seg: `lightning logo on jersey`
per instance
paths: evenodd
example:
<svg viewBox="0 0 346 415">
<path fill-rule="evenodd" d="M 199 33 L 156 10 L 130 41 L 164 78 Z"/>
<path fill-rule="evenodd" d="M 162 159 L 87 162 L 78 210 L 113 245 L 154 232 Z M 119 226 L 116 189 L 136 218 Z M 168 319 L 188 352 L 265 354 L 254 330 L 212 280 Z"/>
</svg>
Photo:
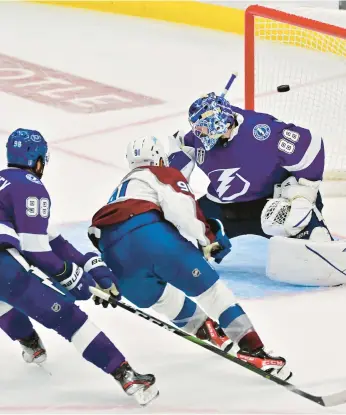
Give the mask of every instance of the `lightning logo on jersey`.
<svg viewBox="0 0 346 415">
<path fill-rule="evenodd" d="M 220 183 L 216 190 L 218 197 L 223 201 L 230 201 L 246 193 L 250 186 L 250 182 L 243 177 L 237 173 L 241 168 L 232 168 L 230 169 L 218 169 L 213 171 L 209 173 L 209 177 L 214 173 L 218 174 L 219 176 L 217 180 Z M 235 178 L 240 179 L 243 184 L 242 189 L 234 194 L 224 197 L 230 188 L 232 183 Z M 239 188 L 238 184 L 236 188 Z"/>
<path fill-rule="evenodd" d="M 218 180 L 220 184 L 216 190 L 220 198 L 223 196 L 230 187 L 231 183 L 234 179 L 235 178 L 233 175 L 235 172 L 239 170 L 239 168 L 235 168 L 231 169 L 227 169 L 222 172 Z"/>
</svg>

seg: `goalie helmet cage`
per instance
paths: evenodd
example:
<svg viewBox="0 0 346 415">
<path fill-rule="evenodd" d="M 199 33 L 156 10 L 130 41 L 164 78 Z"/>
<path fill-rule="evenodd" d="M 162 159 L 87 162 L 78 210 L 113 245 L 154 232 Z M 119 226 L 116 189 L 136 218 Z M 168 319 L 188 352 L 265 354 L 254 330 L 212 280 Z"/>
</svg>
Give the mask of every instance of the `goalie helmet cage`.
<svg viewBox="0 0 346 415">
<path fill-rule="evenodd" d="M 323 189 L 325 193 L 335 196 L 346 196 L 346 30 L 343 26 L 346 21 L 344 12 L 306 9 L 287 12 L 257 5 L 247 7 L 245 14 L 245 108 L 270 113 L 286 122 L 291 122 L 310 129 L 314 133 L 323 137 L 326 151 L 326 162 L 324 180 L 327 183 Z M 277 91 L 278 85 L 290 85 L 290 91 L 281 93 Z M 309 17 L 314 13 L 314 19 Z M 302 13 L 309 16 L 305 18 Z"/>
</svg>

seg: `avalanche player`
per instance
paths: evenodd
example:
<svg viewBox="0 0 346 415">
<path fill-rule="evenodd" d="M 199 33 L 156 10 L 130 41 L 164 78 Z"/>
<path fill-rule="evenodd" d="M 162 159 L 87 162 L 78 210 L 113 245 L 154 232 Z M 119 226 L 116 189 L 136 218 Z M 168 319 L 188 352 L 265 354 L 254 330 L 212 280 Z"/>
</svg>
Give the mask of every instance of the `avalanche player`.
<svg viewBox="0 0 346 415">
<path fill-rule="evenodd" d="M 199 167 L 208 177 L 210 182 L 206 195 L 199 199 L 200 206 L 205 216 L 221 219 L 229 238 L 247 234 L 254 234 L 266 237 L 271 236 L 281 236 L 270 243 L 270 253 L 283 270 L 269 270 L 269 276 L 289 282 L 293 282 L 291 276 L 294 269 L 285 267 L 302 247 L 302 239 L 333 247 L 341 252 L 337 245 L 331 243 L 332 238 L 324 222 L 321 212 L 323 205 L 319 191 L 324 169 L 324 145 L 321 137 L 304 128 L 278 120 L 271 115 L 243 109 L 233 106 L 222 96 L 217 96 L 214 92 L 196 100 L 189 108 L 189 120 L 192 130 L 185 135 L 179 131 L 173 135 L 173 150 L 169 157 L 170 166 L 178 168 L 188 180 L 195 166 Z M 331 273 L 338 274 L 338 278 L 345 282 L 345 276 L 325 264 L 324 277 L 315 279 L 314 274 L 320 267 L 320 260 L 310 252 L 304 251 L 305 275 L 304 280 L 295 279 L 294 283 L 329 285 L 336 282 L 335 278 L 330 278 Z M 283 208 L 285 221 L 279 227 L 275 225 L 278 219 L 277 214 Z M 288 238 L 296 238 L 294 242 L 288 242 Z M 292 256 L 288 255 L 292 247 Z"/>
<path fill-rule="evenodd" d="M 133 395 L 140 404 L 146 404 L 157 395 L 154 375 L 139 375 L 129 365 L 121 353 L 104 334 L 89 320 L 88 316 L 74 304 L 74 300 L 87 300 L 91 295 L 88 286 L 95 286 L 95 282 L 105 291 L 119 297 L 116 278 L 95 253 L 82 254 L 59 235 L 46 233 L 50 212 L 50 197 L 41 180 L 47 160 L 47 143 L 39 132 L 25 129 L 18 129 L 11 134 L 7 143 L 8 168 L 0 172 L 0 266 L 1 270 L 0 287 L 0 325 L 14 340 L 19 339 L 24 348 L 23 355 L 26 361 L 42 362 L 45 358 L 45 351 L 27 316 L 31 317 L 45 326 L 52 329 L 75 345 L 84 358 L 115 378 L 128 395 Z M 44 273 L 51 275 L 54 283 Z"/>
<path fill-rule="evenodd" d="M 152 307 L 156 311 L 164 314 L 175 324 L 191 334 L 213 341 L 217 334 L 210 329 L 215 325 L 208 315 L 217 320 L 225 335 L 235 343 L 220 346 L 262 370 L 267 371 L 287 380 L 292 374 L 285 368 L 285 358 L 271 356 L 265 350 L 262 342 L 245 312 L 237 302 L 231 290 L 221 282 L 217 273 L 206 260 L 213 256 L 219 262 L 230 250 L 230 244 L 222 229 L 221 221 L 211 220 L 210 224 L 214 229 L 213 233 L 197 204 L 185 177 L 177 170 L 168 166 L 167 157 L 162 146 L 155 137 L 146 137 L 129 142 L 127 153 L 127 159 L 132 170 L 121 182 L 114 191 L 107 205 L 102 208 L 94 215 L 89 232 L 90 238 L 99 249 L 105 262 L 117 276 L 122 293 L 127 299 L 142 308 Z M 200 250 L 182 236 L 188 236 L 198 241 Z M 191 301 L 188 297 L 194 298 L 197 302 Z"/>
</svg>

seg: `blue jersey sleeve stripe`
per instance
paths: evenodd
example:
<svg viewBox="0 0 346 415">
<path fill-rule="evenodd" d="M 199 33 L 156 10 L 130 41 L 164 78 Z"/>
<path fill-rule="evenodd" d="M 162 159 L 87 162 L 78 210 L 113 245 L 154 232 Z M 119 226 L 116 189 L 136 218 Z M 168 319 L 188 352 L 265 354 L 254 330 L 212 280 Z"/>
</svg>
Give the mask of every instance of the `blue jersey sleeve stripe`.
<svg viewBox="0 0 346 415">
<path fill-rule="evenodd" d="M 120 197 L 124 197 L 126 193 L 127 188 L 130 180 L 126 180 L 128 181 L 125 181 L 122 185 L 120 189 L 119 196 Z"/>
<path fill-rule="evenodd" d="M 111 203 L 117 199 L 118 191 L 120 189 L 116 188 L 108 202 L 109 203 Z"/>
</svg>

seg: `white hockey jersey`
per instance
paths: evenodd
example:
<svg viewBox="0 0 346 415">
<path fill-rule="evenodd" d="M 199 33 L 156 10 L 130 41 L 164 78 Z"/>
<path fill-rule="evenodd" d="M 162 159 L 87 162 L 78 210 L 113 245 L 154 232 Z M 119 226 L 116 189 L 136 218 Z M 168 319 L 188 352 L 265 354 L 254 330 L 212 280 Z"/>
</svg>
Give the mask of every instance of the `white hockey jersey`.
<svg viewBox="0 0 346 415">
<path fill-rule="evenodd" d="M 107 205 L 100 209 L 94 216 L 92 220 L 92 227 L 100 228 L 111 225 L 123 222 L 139 214 L 153 210 L 157 210 L 163 214 L 164 219 L 172 223 L 182 235 L 197 240 L 201 246 L 205 246 L 214 241 L 215 237 L 206 221 L 204 216 L 197 203 L 188 183 L 183 175 L 179 170 L 169 167 L 141 167 L 133 170 L 125 177 L 114 191 Z"/>
</svg>

